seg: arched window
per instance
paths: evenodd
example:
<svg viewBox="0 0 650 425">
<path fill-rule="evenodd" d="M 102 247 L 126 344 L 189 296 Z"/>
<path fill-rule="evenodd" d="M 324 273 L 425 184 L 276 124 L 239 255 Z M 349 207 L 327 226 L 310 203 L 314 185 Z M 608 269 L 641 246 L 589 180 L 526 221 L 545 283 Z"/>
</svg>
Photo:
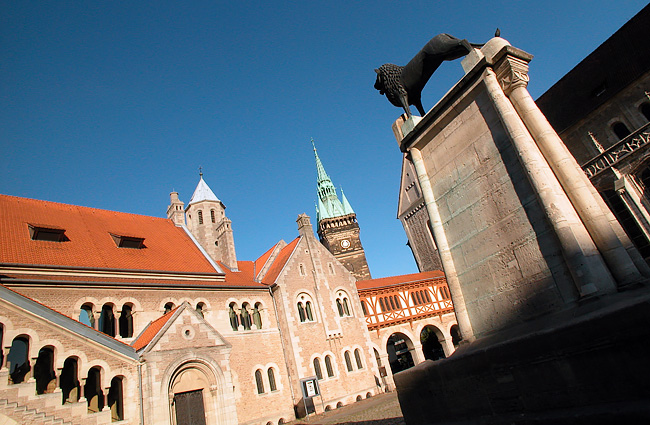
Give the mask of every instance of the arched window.
<svg viewBox="0 0 650 425">
<path fill-rule="evenodd" d="M 346 317 L 351 316 L 350 310 L 347 293 L 341 290 L 337 292 L 336 297 L 336 303 L 338 311 L 340 317 Z"/>
<path fill-rule="evenodd" d="M 310 322 L 314 321 L 314 314 L 313 316 L 311 297 L 305 293 L 301 293 L 298 297 L 297 308 L 299 317 L 301 322 Z"/>
<path fill-rule="evenodd" d="M 65 360 L 60 379 L 60 387 L 62 391 L 62 404 L 78 402 L 80 395 L 80 385 L 78 379 L 78 363 L 76 358 L 70 357 Z"/>
<path fill-rule="evenodd" d="M 174 303 L 170 302 L 169 302 L 164 305 L 164 314 L 170 313 L 175 307 Z"/>
<path fill-rule="evenodd" d="M 112 422 L 124 420 L 123 406 L 123 390 L 122 379 L 119 377 L 115 377 L 111 380 L 111 384 L 108 395 L 108 405 L 110 409 L 111 413 Z"/>
<path fill-rule="evenodd" d="M 88 407 L 88 413 L 95 413 L 101 411 L 104 406 L 104 395 L 101 386 L 101 372 L 98 367 L 94 367 L 89 370 L 84 387 L 84 397 L 86 398 Z"/>
<path fill-rule="evenodd" d="M 215 210 L 213 209 L 210 210 L 211 216 L 211 222 L 214 223 L 216 222 L 215 214 Z"/>
<path fill-rule="evenodd" d="M 297 307 L 299 315 L 300 321 L 301 322 L 305 322 L 306 320 L 306 316 L 304 307 L 302 302 L 298 302 Z"/>
<path fill-rule="evenodd" d="M 264 392 L 264 387 L 262 377 L 262 372 L 259 368 L 255 373 L 255 376 L 257 391 L 258 394 L 263 394 Z"/>
<path fill-rule="evenodd" d="M 198 222 L 199 224 L 203 224 L 203 219 L 202 210 L 198 210 Z"/>
<path fill-rule="evenodd" d="M 402 308 L 401 303 L 399 296 L 395 295 L 393 297 L 395 301 L 396 308 L 398 309 Z"/>
<path fill-rule="evenodd" d="M 382 312 L 386 312 L 386 310 L 387 310 L 384 302 L 384 298 L 382 298 L 384 297 L 380 298 L 380 304 L 381 310 Z"/>
<path fill-rule="evenodd" d="M 416 297 L 418 304 L 422 304 L 422 299 L 418 290 L 417 292 L 415 292 Z"/>
<path fill-rule="evenodd" d="M 81 308 L 79 319 L 80 322 L 85 324 L 90 327 L 95 328 L 95 320 L 93 310 L 93 305 L 89 303 L 85 303 Z"/>
<path fill-rule="evenodd" d="M 334 372 L 332 364 L 332 357 L 329 355 L 328 354 L 325 358 L 325 363 L 328 377 L 334 377 Z"/>
<path fill-rule="evenodd" d="M 25 376 L 30 372 L 31 368 L 28 357 L 29 347 L 29 339 L 25 336 L 19 336 L 13 339 L 7 359 L 9 370 L 10 382 L 14 384 L 21 383 L 25 380 Z"/>
<path fill-rule="evenodd" d="M 431 301 L 430 294 L 429 296 L 429 291 L 427 290 L 424 291 L 424 295 L 425 297 L 427 302 L 430 303 Z"/>
<path fill-rule="evenodd" d="M 344 353 L 344 357 L 346 365 L 347 371 L 349 372 L 353 371 L 352 363 L 351 360 L 350 353 L 349 351 L 345 351 Z"/>
<path fill-rule="evenodd" d="M 623 123 L 619 121 L 620 122 L 613 123 L 611 127 L 613 132 L 615 133 L 619 140 L 621 140 L 628 136 L 631 133 L 627 126 Z"/>
<path fill-rule="evenodd" d="M 39 350 L 37 359 L 34 368 L 34 377 L 36 381 L 36 393 L 38 394 L 53 393 L 56 386 L 56 376 L 54 370 L 54 352 L 52 348 L 44 347 Z"/>
<path fill-rule="evenodd" d="M 321 371 L 320 361 L 319 358 L 314 358 L 313 362 L 314 370 L 315 373 L 319 381 L 323 379 L 322 369 Z"/>
<path fill-rule="evenodd" d="M 646 119 L 646 120 L 650 121 L 650 102 L 643 102 L 639 107 L 639 109 L 642 114 Z"/>
<path fill-rule="evenodd" d="M 244 328 L 244 330 L 251 330 L 251 326 L 252 322 L 251 317 L 248 310 L 249 310 L 249 304 L 245 302 L 242 306 L 240 313 L 241 317 L 241 322 Z"/>
<path fill-rule="evenodd" d="M 121 337 L 125 338 L 129 338 L 133 336 L 133 326 L 132 307 L 126 303 L 122 308 L 120 315 L 119 322 L 119 332 Z"/>
<path fill-rule="evenodd" d="M 277 389 L 275 378 L 275 374 L 274 373 L 273 368 L 269 368 L 267 372 L 269 381 L 270 391 L 276 391 Z"/>
<path fill-rule="evenodd" d="M 395 302 L 394 303 L 394 299 L 391 295 L 389 298 L 389 299 L 391 310 L 391 311 L 395 309 L 396 309 Z"/>
<path fill-rule="evenodd" d="M 229 305 L 229 318 L 231 327 L 233 331 L 238 331 L 239 323 L 239 319 L 238 315 L 236 311 L 237 310 L 237 306 L 234 302 Z"/>
<path fill-rule="evenodd" d="M 260 310 L 262 306 L 261 307 L 261 303 L 257 302 L 259 303 L 256 303 L 253 309 L 252 317 L 253 319 L 253 323 L 256 325 L 257 329 L 262 329 L 262 322 Z"/>
<path fill-rule="evenodd" d="M 363 369 L 363 365 L 361 357 L 361 352 L 359 348 L 355 349 L 354 354 L 358 370 L 359 369 Z"/>
<path fill-rule="evenodd" d="M 365 301 L 361 301 L 362 310 L 365 317 L 366 315 L 367 317 L 368 313 Z"/>
<path fill-rule="evenodd" d="M 107 303 L 102 307 L 101 314 L 99 320 L 99 331 L 108 335 L 115 338 L 115 319 L 112 304 Z"/>
<path fill-rule="evenodd" d="M 343 298 L 343 305 L 344 311 L 346 316 L 351 316 L 350 310 L 347 297 Z"/>
<path fill-rule="evenodd" d="M 205 303 L 201 302 L 198 302 L 196 306 L 196 311 L 202 316 L 200 317 L 204 317 L 204 310 L 206 307 Z"/>
<path fill-rule="evenodd" d="M 412 300 L 413 304 L 413 305 L 417 306 L 418 304 L 415 292 L 412 292 L 411 295 Z"/>
<path fill-rule="evenodd" d="M 340 298 L 337 298 L 336 301 L 337 309 L 340 317 L 343 317 L 344 315 L 343 307 Z"/>
</svg>

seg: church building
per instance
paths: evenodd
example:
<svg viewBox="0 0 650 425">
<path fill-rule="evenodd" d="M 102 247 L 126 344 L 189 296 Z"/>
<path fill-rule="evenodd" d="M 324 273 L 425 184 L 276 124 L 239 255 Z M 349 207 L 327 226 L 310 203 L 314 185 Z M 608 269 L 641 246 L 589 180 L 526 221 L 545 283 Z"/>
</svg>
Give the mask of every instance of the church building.
<svg viewBox="0 0 650 425">
<path fill-rule="evenodd" d="M 340 199 L 314 148 L 318 175 L 318 239 L 306 214 L 297 217 L 297 236 L 288 243 L 281 240 L 254 260 L 237 260 L 232 222 L 225 214 L 226 207 L 201 177 L 187 205 L 172 191 L 166 219 L 10 196 L 0 194 L 0 423 L 72 423 L 103 424 L 117 421 L 130 424 L 282 424 L 305 414 L 333 409 L 394 388 L 392 373 L 420 362 L 450 355 L 460 338 L 442 272 L 371 280 L 355 214 L 344 195 Z"/>
</svg>

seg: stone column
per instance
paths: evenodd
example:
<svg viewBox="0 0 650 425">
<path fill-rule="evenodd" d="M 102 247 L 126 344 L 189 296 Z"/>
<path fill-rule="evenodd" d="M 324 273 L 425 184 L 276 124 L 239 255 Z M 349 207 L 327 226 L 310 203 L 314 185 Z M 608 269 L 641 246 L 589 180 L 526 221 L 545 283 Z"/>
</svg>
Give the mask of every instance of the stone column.
<svg viewBox="0 0 650 425">
<path fill-rule="evenodd" d="M 11 348 L 11 344 L 10 346 L 6 346 L 4 347 L 2 361 L 0 365 L 0 370 L 2 370 L 3 371 L 8 369 L 7 362 Z"/>
<path fill-rule="evenodd" d="M 99 324 L 101 315 L 101 311 L 97 312 L 97 311 L 93 312 L 92 312 L 94 319 L 93 327 L 94 329 L 99 331 Z"/>
<path fill-rule="evenodd" d="M 83 377 L 79 378 L 79 397 L 78 402 L 87 402 L 87 400 L 85 397 L 85 387 L 87 378 Z"/>
<path fill-rule="evenodd" d="M 61 382 L 60 381 L 63 370 L 63 367 L 57 367 L 56 369 L 58 373 L 55 374 L 55 381 L 56 383 L 53 393 L 61 393 L 62 391 L 61 387 L 60 386 Z"/>
<path fill-rule="evenodd" d="M 564 258 L 579 294 L 583 297 L 601 292 L 615 292 L 615 283 L 600 254 L 574 208 L 524 124 L 502 89 L 493 70 L 488 68 L 485 72 L 484 79 L 488 94 L 492 101 L 519 157 L 521 163 L 546 215 L 558 238 Z M 559 288 L 564 293 L 567 288 Z M 461 326 L 461 333 L 464 334 Z"/>
<path fill-rule="evenodd" d="M 445 357 L 449 357 L 456 349 L 456 348 L 453 344 L 451 335 L 444 335 L 445 340 L 439 341 L 442 345 L 445 356 Z"/>
<path fill-rule="evenodd" d="M 615 183 L 615 188 L 617 193 L 635 219 L 640 228 L 648 240 L 650 240 L 650 216 L 646 208 L 641 199 L 641 196 L 633 185 L 629 181 L 628 176 L 621 176 Z"/>
<path fill-rule="evenodd" d="M 110 406 L 108 404 L 108 395 L 110 391 L 111 387 L 109 386 L 105 388 L 104 387 L 103 402 L 103 406 L 102 411 L 108 411 L 110 410 Z"/>
<path fill-rule="evenodd" d="M 594 196 L 593 186 L 588 178 L 535 103 L 527 90 L 529 55 L 516 54 L 514 49 L 507 49 L 506 53 L 499 59 L 494 68 L 501 86 L 536 143 L 563 188 L 618 284 L 624 285 L 640 281 L 643 278 L 638 268 L 615 231 L 605 212 L 607 208 L 600 196 Z"/>
<path fill-rule="evenodd" d="M 454 305 L 454 311 L 462 334 L 468 342 L 475 341 L 475 337 L 467 311 L 461 286 L 457 276 L 456 270 L 444 229 L 443 228 L 441 219 L 421 152 L 416 148 L 410 148 L 409 152 L 416 171 L 431 224 L 435 240 L 441 260 Z"/>
<path fill-rule="evenodd" d="M 416 343 L 412 344 L 414 345 L 413 349 L 409 350 L 412 356 L 413 360 L 416 365 L 423 362 L 425 358 L 423 351 L 422 344 L 420 343 Z"/>
</svg>

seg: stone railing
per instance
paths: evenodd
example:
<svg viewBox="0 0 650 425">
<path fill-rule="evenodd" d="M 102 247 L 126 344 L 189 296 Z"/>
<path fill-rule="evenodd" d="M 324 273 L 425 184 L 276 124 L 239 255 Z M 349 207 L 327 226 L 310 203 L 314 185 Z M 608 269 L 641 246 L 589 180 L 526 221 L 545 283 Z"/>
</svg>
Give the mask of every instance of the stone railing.
<svg viewBox="0 0 650 425">
<path fill-rule="evenodd" d="M 590 179 L 620 162 L 629 155 L 650 143 L 650 122 L 623 139 L 602 153 L 582 166 L 583 170 Z"/>
</svg>

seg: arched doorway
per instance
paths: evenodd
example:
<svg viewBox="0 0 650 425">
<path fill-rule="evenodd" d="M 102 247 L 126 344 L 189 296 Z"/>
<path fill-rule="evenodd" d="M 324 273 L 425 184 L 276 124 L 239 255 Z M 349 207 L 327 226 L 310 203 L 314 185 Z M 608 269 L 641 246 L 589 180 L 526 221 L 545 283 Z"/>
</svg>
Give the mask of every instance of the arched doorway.
<svg viewBox="0 0 650 425">
<path fill-rule="evenodd" d="M 440 330 L 431 325 L 427 325 L 422 330 L 420 334 L 420 342 L 421 340 L 423 354 L 425 359 L 434 361 L 445 358 L 444 350 L 440 340 L 445 340 Z"/>
<path fill-rule="evenodd" d="M 191 361 L 180 365 L 172 375 L 169 391 L 169 398 L 171 402 L 171 423 L 175 425 L 191 424 L 196 425 L 211 425 L 223 422 L 218 407 L 219 403 L 218 382 L 212 368 L 205 364 L 195 361 Z"/>
<path fill-rule="evenodd" d="M 390 365 L 392 373 L 394 374 L 414 366 L 414 361 L 411 352 L 414 346 L 410 338 L 402 333 L 394 333 L 389 338 L 386 345 Z"/>
</svg>

